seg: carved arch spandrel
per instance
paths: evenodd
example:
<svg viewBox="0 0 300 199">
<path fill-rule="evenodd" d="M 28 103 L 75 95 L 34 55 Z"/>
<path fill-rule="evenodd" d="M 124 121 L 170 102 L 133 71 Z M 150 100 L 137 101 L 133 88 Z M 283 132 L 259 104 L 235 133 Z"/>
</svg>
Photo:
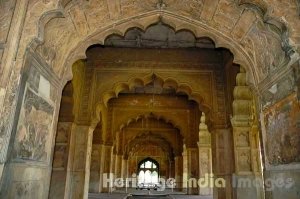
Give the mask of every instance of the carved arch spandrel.
<svg viewBox="0 0 300 199">
<path fill-rule="evenodd" d="M 120 24 L 114 24 L 113 27 L 107 27 L 107 30 L 103 30 L 93 36 L 89 37 L 87 41 L 79 43 L 76 48 L 72 49 L 72 53 L 70 53 L 68 58 L 65 60 L 64 65 L 67 66 L 64 76 L 66 80 L 72 78 L 72 73 L 68 66 L 80 58 L 82 59 L 85 55 L 86 49 L 90 46 L 96 43 L 100 44 L 104 44 L 106 37 L 112 34 L 124 35 L 126 32 L 128 30 L 135 27 L 136 23 L 140 23 L 139 27 L 148 27 L 162 20 L 166 24 L 172 27 L 176 32 L 181 30 L 185 30 L 187 29 L 193 32 L 198 38 L 203 37 L 208 37 L 213 40 L 217 48 L 221 47 L 229 49 L 234 55 L 234 62 L 242 65 L 246 67 L 249 72 L 248 81 L 253 84 L 257 84 L 257 79 L 255 79 L 256 75 L 253 69 L 254 64 L 250 57 L 245 52 L 242 47 L 229 37 L 225 37 L 223 34 L 217 33 L 215 29 L 213 29 L 206 27 L 202 23 L 195 21 L 191 21 L 185 18 L 183 18 L 172 13 L 164 13 L 162 17 L 159 13 L 148 13 L 147 15 L 143 15 L 138 18 L 136 17 L 130 21 L 124 22 L 120 22 Z"/>
<path fill-rule="evenodd" d="M 113 20 L 100 17 L 98 21 L 105 23 L 100 26 L 95 26 L 95 32 L 84 36 L 86 38 L 73 37 L 72 42 L 78 43 L 75 45 L 70 45 L 66 48 L 61 45 L 56 49 L 53 49 L 56 53 L 66 55 L 56 62 L 62 70 L 60 73 L 63 77 L 65 83 L 72 78 L 71 66 L 76 60 L 85 58 L 85 49 L 89 46 L 96 43 L 101 43 L 105 36 L 104 32 L 100 38 L 91 36 L 98 31 L 106 32 L 110 29 L 115 29 L 120 30 L 121 26 L 126 29 L 129 27 L 137 27 L 144 29 L 149 24 L 157 22 L 160 17 L 166 18 L 168 15 L 174 18 L 178 18 L 181 24 L 198 23 L 198 25 L 184 25 L 184 26 L 199 34 L 204 30 L 200 31 L 194 26 L 205 26 L 205 29 L 210 29 L 213 25 L 214 14 L 209 18 L 203 18 L 202 13 L 200 18 L 192 18 L 180 10 L 186 7 L 180 7 L 173 10 L 169 10 L 167 5 L 161 7 L 154 6 L 153 2 L 146 5 L 151 9 L 141 9 L 139 15 L 134 16 L 130 15 L 126 18 L 121 12 L 122 20 Z M 251 19 L 246 26 L 250 27 L 258 21 L 263 22 L 263 26 L 267 27 L 270 25 L 275 28 L 265 28 L 270 32 L 275 31 L 279 38 L 281 38 L 283 47 L 286 53 L 297 50 L 298 39 L 297 35 L 298 29 L 293 26 L 299 26 L 299 24 L 294 16 L 298 15 L 298 8 L 296 3 L 289 0 L 285 2 L 277 1 L 265 1 L 264 3 L 256 0 L 241 0 L 233 3 L 232 7 L 236 12 L 245 11 L 250 11 L 257 19 L 253 21 Z M 76 6 L 80 7 L 83 11 L 89 13 L 87 9 L 90 2 L 72 1 L 60 1 L 55 0 L 51 1 L 37 1 L 29 7 L 27 15 L 29 16 L 25 22 L 25 26 L 31 29 L 23 34 L 19 57 L 22 57 L 28 44 L 35 46 L 42 43 L 47 49 L 47 39 L 41 35 L 53 28 L 48 25 L 52 18 L 47 16 L 55 12 L 61 17 L 70 18 L 68 12 L 71 7 Z M 249 74 L 248 80 L 248 84 L 252 84 L 257 85 L 259 80 L 257 76 L 259 66 L 253 63 L 253 59 L 246 51 L 251 52 L 251 49 L 255 51 L 255 46 L 250 46 L 246 43 L 240 43 L 229 35 L 225 33 L 220 35 L 222 31 L 219 27 L 215 26 L 216 30 L 214 32 L 219 34 L 204 35 L 209 36 L 215 41 L 216 45 L 230 49 L 235 56 L 235 62 L 246 67 Z M 288 5 L 285 15 L 288 20 L 282 20 L 282 14 L 277 10 L 286 8 L 282 5 Z M 169 25 L 180 27 L 181 26 L 169 20 Z M 224 43 L 234 43 L 235 46 L 224 46 Z M 31 31 L 32 29 L 39 30 L 46 30 L 44 31 Z M 212 4 L 217 7 L 220 3 Z M 149 22 L 148 18 L 152 18 L 152 22 Z M 202 7 L 208 6 L 205 2 Z M 40 41 L 35 43 L 36 38 Z M 36 29 L 31 26 L 38 26 Z M 69 41 L 67 38 L 62 40 Z M 238 21 L 242 18 L 239 18 L 235 21 Z M 78 48 L 82 49 L 76 52 Z M 58 49 L 63 47 L 60 51 Z M 68 61 L 64 62 L 68 58 Z"/>
</svg>

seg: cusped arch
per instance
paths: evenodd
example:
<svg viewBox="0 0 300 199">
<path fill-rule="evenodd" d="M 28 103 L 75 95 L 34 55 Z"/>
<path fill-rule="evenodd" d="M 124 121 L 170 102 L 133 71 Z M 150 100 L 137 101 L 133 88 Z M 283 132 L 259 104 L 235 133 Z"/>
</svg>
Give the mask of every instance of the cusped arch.
<svg viewBox="0 0 300 199">
<path fill-rule="evenodd" d="M 171 119 L 164 117 L 166 116 L 160 115 L 152 112 L 150 113 L 142 114 L 138 114 L 134 117 L 128 118 L 128 120 L 120 125 L 119 130 L 121 131 L 125 128 L 129 126 L 133 123 L 138 122 L 139 119 L 146 118 L 153 118 L 157 120 L 161 120 L 165 122 L 166 124 L 170 124 L 174 127 L 172 128 L 178 129 L 181 135 L 183 136 L 181 132 L 182 127 L 175 121 Z"/>
<path fill-rule="evenodd" d="M 224 35 L 219 33 L 216 29 L 207 26 L 201 22 L 193 20 L 192 22 L 189 18 L 178 15 L 174 13 L 167 12 L 165 13 L 155 11 L 150 13 L 143 15 L 132 17 L 126 19 L 115 23 L 97 31 L 97 32 L 89 36 L 85 41 L 81 42 L 74 48 L 68 56 L 63 65 L 67 66 L 63 76 L 64 82 L 69 81 L 72 77 L 71 65 L 77 60 L 82 59 L 84 54 L 86 59 L 85 53 L 88 47 L 96 43 L 104 44 L 105 39 L 112 34 L 124 35 L 129 29 L 136 27 L 141 27 L 144 29 L 146 29 L 152 25 L 157 23 L 161 21 L 175 30 L 175 32 L 185 29 L 187 29 L 194 33 L 197 38 L 203 37 L 207 37 L 211 39 L 215 44 L 217 48 L 221 47 L 230 50 L 234 55 L 234 62 L 241 65 L 245 67 L 248 73 L 248 82 L 256 84 L 257 82 L 256 76 L 253 70 L 254 62 L 243 49 L 240 44 L 232 39 Z"/>
<path fill-rule="evenodd" d="M 141 29 L 145 29 L 150 25 L 157 22 L 161 19 L 170 26 L 175 27 L 176 30 L 183 29 L 188 29 L 195 33 L 195 35 L 209 37 L 214 41 L 217 47 L 223 47 L 229 49 L 234 55 L 234 62 L 241 65 L 247 69 L 247 81 L 248 85 L 257 85 L 258 81 L 256 65 L 243 49 L 244 47 L 236 40 L 217 31 L 218 27 L 212 27 L 204 20 L 191 18 L 183 14 L 178 14 L 168 10 L 162 10 L 157 8 L 150 12 L 143 13 L 139 13 L 134 16 L 126 17 L 120 20 L 111 20 L 107 25 L 96 28 L 90 34 L 86 35 L 67 51 L 66 55 L 63 60 L 59 60 L 58 64 L 65 68 L 62 73 L 63 85 L 72 78 L 71 66 L 76 60 L 85 58 L 85 51 L 89 46 L 97 43 L 100 44 L 105 38 L 110 30 L 113 30 L 123 34 L 131 27 L 137 27 Z M 263 2 L 255 0 L 245 0 L 241 1 L 236 1 L 233 7 L 236 11 L 249 10 L 262 22 L 264 26 L 273 25 L 280 29 L 279 36 L 285 40 L 282 43 L 284 50 L 293 53 L 297 48 L 295 44 L 289 42 L 289 36 L 288 32 L 294 32 L 287 21 L 283 22 L 275 15 L 268 11 L 269 6 L 270 8 L 269 2 Z M 40 14 L 37 25 L 39 30 L 47 29 L 46 25 L 52 18 L 63 17 L 67 18 L 66 9 L 70 9 L 71 6 L 67 6 L 65 5 L 82 6 L 79 2 L 70 0 L 60 0 L 56 3 L 55 3 L 52 9 Z M 35 38 L 40 38 L 38 43 L 31 41 L 31 45 L 36 46 L 40 43 L 43 43 L 43 37 L 44 31 L 40 31 Z M 32 7 L 36 5 L 47 7 L 41 2 L 37 1 Z M 56 12 L 60 13 L 58 17 L 52 14 Z M 252 26 L 255 22 L 255 21 L 250 23 L 249 26 Z M 33 10 L 29 8 L 28 12 L 33 12 Z M 266 28 L 272 32 L 272 28 Z M 23 45 L 28 47 L 28 44 Z M 54 17 L 47 17 L 52 15 Z"/>
<path fill-rule="evenodd" d="M 138 167 L 139 169 L 140 167 L 143 163 L 144 163 L 148 161 L 152 162 L 156 164 L 156 166 L 159 166 L 160 165 L 158 161 L 156 160 L 154 159 L 156 158 L 152 158 L 148 157 L 144 159 L 140 161 L 139 160 Z"/>
<path fill-rule="evenodd" d="M 129 149 L 127 150 L 125 150 L 124 156 L 128 156 L 133 155 L 140 150 L 138 150 L 139 148 L 141 149 L 144 147 L 142 146 L 147 146 L 151 145 L 155 146 L 159 148 L 171 158 L 173 157 L 173 154 L 172 149 L 167 146 L 166 143 L 161 140 L 158 140 L 153 139 L 149 140 L 140 140 L 135 143 L 127 148 Z"/>
<path fill-rule="evenodd" d="M 144 118 L 155 118 L 155 119 L 164 121 L 166 124 L 170 124 L 172 125 L 174 129 L 178 129 L 178 132 L 183 139 L 185 137 L 182 129 L 183 129 L 176 121 L 169 119 L 164 116 L 157 114 L 150 112 L 152 113 L 142 114 L 138 114 L 134 117 L 129 118 L 127 121 L 120 125 L 120 132 L 131 124 L 137 122 L 139 119 Z M 135 139 L 136 138 L 146 138 L 144 137 L 150 134 L 150 135 L 159 136 L 155 134 L 152 134 L 151 130 L 147 129 L 144 130 L 146 131 L 142 133 L 135 136 L 133 139 L 129 140 L 129 142 Z M 114 136 L 115 138 L 113 139 L 116 139 L 117 134 L 115 134 Z"/>
<path fill-rule="evenodd" d="M 181 82 L 175 79 L 171 78 L 168 77 L 164 79 L 161 77 L 155 74 L 151 73 L 151 74 L 145 76 L 141 78 L 142 77 L 134 77 L 130 78 L 127 82 L 120 82 L 116 83 L 112 89 L 103 93 L 96 105 L 96 112 L 93 114 L 97 115 L 103 104 L 106 108 L 108 105 L 109 100 L 116 98 L 118 98 L 119 93 L 123 91 L 128 91 L 133 88 L 147 85 L 148 84 L 152 81 L 153 81 L 153 75 L 157 76 L 155 77 L 159 80 L 161 88 L 172 88 L 174 89 L 176 93 L 183 93 L 188 96 L 188 100 L 190 100 L 195 101 L 198 105 L 200 110 L 204 112 L 206 112 L 205 113 L 209 119 L 211 119 L 210 114 L 211 108 L 205 101 L 201 94 L 193 91 L 193 90 L 189 84 L 185 82 Z"/>
<path fill-rule="evenodd" d="M 174 148 L 170 142 L 163 137 L 157 134 L 154 134 L 150 132 L 145 132 L 140 134 L 139 134 L 131 139 L 129 141 L 125 146 L 125 155 L 127 155 L 128 157 L 129 154 L 136 145 L 140 143 L 145 143 L 143 142 L 149 143 L 149 141 L 155 142 L 157 144 L 161 144 L 158 146 L 161 146 L 164 150 L 168 152 L 170 156 L 172 156 L 174 149 Z"/>
<path fill-rule="evenodd" d="M 97 120 L 101 111 L 105 108 L 107 108 L 109 100 L 113 99 L 118 98 L 120 92 L 124 91 L 128 91 L 133 88 L 137 87 L 144 86 L 153 81 L 153 76 L 158 79 L 160 83 L 162 88 L 172 88 L 178 93 L 184 93 L 188 98 L 188 100 L 194 101 L 197 103 L 199 110 L 205 113 L 207 117 L 208 124 L 213 124 L 213 118 L 211 114 L 212 107 L 206 103 L 205 103 L 204 99 L 200 93 L 194 92 L 192 88 L 187 83 L 183 83 L 173 78 L 168 77 L 164 79 L 161 77 L 152 73 L 142 77 L 134 77 L 130 78 L 127 82 L 120 82 L 116 83 L 112 89 L 104 92 L 101 97 L 97 100 L 95 108 L 93 114 L 93 120 Z"/>
</svg>

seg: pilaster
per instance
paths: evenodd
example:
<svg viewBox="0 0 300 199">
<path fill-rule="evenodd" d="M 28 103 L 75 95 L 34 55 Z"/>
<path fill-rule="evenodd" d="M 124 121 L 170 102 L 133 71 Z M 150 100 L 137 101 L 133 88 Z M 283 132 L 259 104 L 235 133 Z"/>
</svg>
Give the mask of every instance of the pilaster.
<svg viewBox="0 0 300 199">
<path fill-rule="evenodd" d="M 201 178 L 205 178 L 205 176 L 211 176 L 212 172 L 212 155 L 211 140 L 211 136 L 207 126 L 205 123 L 205 115 L 206 114 L 202 113 L 201 119 L 199 127 L 199 140 L 198 144 L 199 156 L 199 177 Z M 199 195 L 206 196 L 212 195 L 212 188 L 208 186 L 206 187 L 200 187 L 199 190 Z"/>
<path fill-rule="evenodd" d="M 92 145 L 92 138 L 94 129 L 89 126 L 83 125 L 79 125 L 74 123 L 72 127 L 71 133 L 69 155 L 67 173 L 66 187 L 65 192 L 65 199 L 75 199 L 88 198 L 88 192 L 90 172 L 90 165 Z"/>
<path fill-rule="evenodd" d="M 235 164 L 235 174 L 233 182 L 233 186 L 235 187 L 236 197 L 240 199 L 259 199 L 263 197 L 263 185 L 255 186 L 255 180 L 262 180 L 262 176 L 257 169 L 258 161 L 258 147 L 256 143 L 253 143 L 257 141 L 253 139 L 254 135 L 258 133 L 257 130 L 253 124 L 253 96 L 249 86 L 246 85 L 246 74 L 243 68 L 237 75 L 236 80 L 237 85 L 234 90 L 233 117 L 231 121 L 233 129 L 234 144 Z M 246 181 L 252 183 L 244 187 L 240 183 Z"/>
<path fill-rule="evenodd" d="M 175 172 L 176 188 L 180 191 L 181 191 L 183 187 L 183 156 L 176 156 L 175 159 Z"/>
</svg>

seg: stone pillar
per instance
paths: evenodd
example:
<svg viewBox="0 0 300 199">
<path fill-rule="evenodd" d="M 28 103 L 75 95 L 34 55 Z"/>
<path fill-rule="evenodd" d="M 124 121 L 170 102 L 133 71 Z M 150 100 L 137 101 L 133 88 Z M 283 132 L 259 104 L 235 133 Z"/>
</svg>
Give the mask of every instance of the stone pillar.
<svg viewBox="0 0 300 199">
<path fill-rule="evenodd" d="M 212 159 L 211 138 L 211 134 L 209 133 L 207 125 L 205 123 L 205 115 L 206 114 L 202 113 L 201 119 L 199 127 L 199 140 L 198 144 L 199 156 L 199 177 L 205 179 L 206 176 L 212 176 Z M 203 183 L 203 187 L 199 187 L 199 195 L 207 196 L 212 195 L 212 189 L 210 184 L 207 184 Z"/>
<path fill-rule="evenodd" d="M 169 178 L 175 178 L 175 161 L 174 160 L 170 160 L 169 163 Z"/>
<path fill-rule="evenodd" d="M 175 159 L 175 172 L 176 188 L 180 191 L 181 191 L 183 186 L 183 181 L 182 183 L 183 179 L 183 156 L 176 156 Z"/>
<path fill-rule="evenodd" d="M 73 122 L 58 122 L 57 129 L 55 145 L 54 149 L 52 174 L 51 175 L 51 182 L 50 186 L 49 199 L 56 198 L 54 199 L 59 199 L 64 197 L 66 181 L 67 172 L 68 156 L 69 140 L 71 132 Z"/>
<path fill-rule="evenodd" d="M 187 155 L 186 147 L 184 144 L 183 149 L 183 154 L 182 152 L 183 161 L 183 181 L 182 179 L 183 183 L 183 187 L 185 191 L 187 191 L 188 183 L 187 185 L 188 181 L 188 170 Z"/>
<path fill-rule="evenodd" d="M 198 148 L 188 148 L 186 149 L 187 155 L 187 169 L 188 169 L 187 173 L 188 181 L 187 185 L 188 185 L 187 189 L 187 193 L 191 195 L 198 195 L 199 193 L 198 188 L 199 170 L 199 155 Z"/>
<path fill-rule="evenodd" d="M 116 178 L 120 178 L 123 176 L 121 175 L 122 169 L 122 155 L 116 155 L 115 158 L 115 176 Z"/>
<path fill-rule="evenodd" d="M 88 190 L 90 173 L 90 163 L 92 144 L 93 129 L 89 126 L 73 124 L 71 134 L 69 154 L 66 185 L 65 196 L 66 199 L 77 199 L 88 198 Z"/>
<path fill-rule="evenodd" d="M 216 129 L 211 133 L 213 137 L 212 142 L 213 147 L 212 148 L 214 156 L 213 159 L 214 164 L 213 169 L 213 171 L 215 179 L 220 178 L 225 180 L 225 188 L 223 187 L 218 187 L 214 186 L 214 197 L 218 198 L 218 196 L 221 196 L 227 199 L 231 199 L 233 196 L 232 180 L 232 176 L 234 172 L 234 166 L 233 141 L 232 130 L 233 129 L 230 128 L 226 129 Z"/>
<path fill-rule="evenodd" d="M 110 169 L 110 173 L 112 176 L 112 180 L 114 181 L 116 177 L 116 172 L 115 174 L 116 166 L 116 155 L 114 151 L 114 149 L 111 154 Z M 112 186 L 109 190 L 109 192 L 112 192 L 115 188 L 113 183 Z"/>
<path fill-rule="evenodd" d="M 123 179 L 127 178 L 128 176 L 128 157 L 126 160 L 126 157 L 123 157 L 122 160 L 122 171 L 121 175 Z"/>
<path fill-rule="evenodd" d="M 253 135 L 254 131 L 252 131 L 253 119 L 253 115 L 252 111 L 253 107 L 253 98 L 252 93 L 250 89 L 246 84 L 246 75 L 245 70 L 241 68 L 240 74 L 237 74 L 236 81 L 237 86 L 235 87 L 234 92 L 233 113 L 233 117 L 231 121 L 233 129 L 234 143 L 235 169 L 235 174 L 233 184 L 235 188 L 236 193 L 236 197 L 240 199 L 258 199 L 263 198 L 263 186 L 254 186 L 253 183 L 256 180 L 262 180 L 262 176 L 259 172 L 255 171 L 259 161 L 258 157 L 258 150 L 253 147 Z M 246 181 L 249 185 L 243 185 L 246 187 L 242 187 L 242 183 L 245 184 Z"/>
<path fill-rule="evenodd" d="M 106 175 L 106 177 L 111 179 L 110 173 L 111 171 L 111 166 L 112 149 L 113 149 L 112 145 L 108 144 L 104 144 L 103 146 L 102 144 L 101 158 L 100 175 L 100 191 L 101 193 L 105 193 L 109 192 L 109 184 L 104 181 L 104 175 Z"/>
<path fill-rule="evenodd" d="M 93 144 L 92 149 L 91 162 L 90 175 L 89 192 L 92 193 L 99 193 L 100 191 L 100 167 L 102 167 L 101 162 L 102 155 L 101 157 L 102 145 L 100 144 Z"/>
</svg>

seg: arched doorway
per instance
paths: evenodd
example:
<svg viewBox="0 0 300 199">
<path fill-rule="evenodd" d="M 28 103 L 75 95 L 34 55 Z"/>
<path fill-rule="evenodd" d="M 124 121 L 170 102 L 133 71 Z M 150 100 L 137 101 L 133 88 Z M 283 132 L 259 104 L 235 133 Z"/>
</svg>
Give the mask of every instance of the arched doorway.
<svg viewBox="0 0 300 199">
<path fill-rule="evenodd" d="M 255 40 L 255 38 L 259 38 L 267 36 L 268 31 L 262 28 L 262 32 L 261 37 L 256 33 L 259 32 L 254 25 L 252 31 L 241 31 L 244 24 L 246 24 L 248 28 L 253 27 L 246 23 L 242 23 L 244 21 L 249 21 L 250 24 L 257 18 L 251 16 L 255 16 L 255 9 L 249 9 L 253 11 L 242 12 L 236 15 L 237 17 L 233 17 L 233 21 L 242 21 L 241 23 L 237 23 L 233 23 L 229 22 L 229 25 L 224 23 L 224 27 L 231 28 L 231 24 L 236 24 L 231 31 L 226 31 L 221 29 L 223 26 L 218 25 L 214 25 L 215 20 L 217 21 L 223 18 L 219 16 L 212 17 L 213 13 L 209 13 L 214 11 L 214 9 L 205 9 L 204 5 L 204 10 L 209 11 L 202 13 L 201 18 L 197 15 L 197 19 L 189 20 L 194 16 L 186 16 L 186 13 L 192 13 L 190 12 L 180 12 L 181 14 L 176 15 L 171 12 L 165 12 L 164 9 L 170 10 L 168 9 L 172 7 L 169 3 L 167 7 L 162 5 L 158 6 L 151 7 L 150 10 L 155 10 L 149 14 L 141 15 L 144 13 L 146 13 L 145 10 L 139 11 L 139 9 L 132 9 L 125 6 L 122 8 L 122 12 L 114 12 L 114 9 L 110 10 L 111 17 L 102 16 L 104 20 L 100 20 L 101 16 L 99 14 L 99 20 L 92 20 L 95 23 L 102 22 L 98 24 L 96 24 L 100 27 L 104 27 L 105 30 L 111 29 L 111 32 L 123 32 L 129 27 L 138 26 L 144 28 L 154 21 L 158 21 L 154 17 L 156 14 L 158 18 L 162 18 L 166 21 L 170 21 L 170 24 L 179 29 L 194 29 L 195 33 L 198 33 L 198 35 L 203 35 L 210 36 L 216 40 L 218 44 L 217 46 L 228 46 L 232 51 L 235 54 L 236 62 L 239 63 L 247 68 L 247 73 L 250 73 L 250 75 L 254 75 L 259 74 L 259 76 L 255 78 L 253 77 L 255 84 L 264 78 L 264 74 L 260 73 L 260 68 L 255 66 L 273 66 L 273 63 L 268 65 L 268 61 L 266 64 L 263 60 L 259 60 L 259 56 L 261 55 L 260 51 L 256 51 L 257 50 L 263 49 L 263 51 L 267 53 L 266 49 L 271 49 L 272 53 L 269 53 L 270 56 L 276 55 L 272 47 L 268 48 L 264 48 L 254 47 L 259 45 L 264 45 L 264 42 L 258 43 Z M 90 0 L 91 4 L 77 5 L 76 3 L 81 1 L 76 1 L 75 6 L 68 6 L 73 8 L 70 15 L 70 20 L 65 20 L 65 18 L 58 19 L 54 17 L 61 16 L 59 15 L 54 15 L 58 13 L 52 11 L 48 12 L 48 7 L 50 11 L 50 5 L 44 2 L 37 2 L 36 5 L 32 5 L 30 10 L 28 12 L 30 16 L 31 9 L 35 11 L 35 8 L 41 6 L 41 7 L 48 6 L 40 15 L 49 12 L 42 16 L 39 25 L 41 25 L 41 31 L 42 33 L 37 36 L 41 39 L 44 35 L 44 24 L 48 24 L 48 26 L 45 30 L 45 41 L 40 45 L 40 40 L 37 43 L 33 41 L 33 44 L 30 49 L 39 56 L 41 56 L 41 60 L 45 61 L 46 63 L 42 62 L 43 66 L 37 68 L 50 68 L 54 65 L 60 65 L 64 66 L 73 64 L 73 60 L 84 57 L 83 53 L 78 53 L 85 51 L 85 46 L 88 46 L 92 43 L 102 41 L 101 39 L 97 39 L 90 37 L 92 41 L 83 42 L 85 38 L 89 32 L 89 27 L 96 27 L 96 25 L 91 26 L 85 25 L 86 21 L 85 20 L 90 21 L 93 19 L 89 18 L 94 15 L 96 11 L 91 9 L 94 8 L 97 5 Z M 235 166 L 237 171 L 248 174 L 250 169 L 250 173 L 257 171 L 254 166 L 260 166 L 255 162 L 257 153 L 255 146 L 253 149 L 253 141 L 250 146 L 248 137 L 251 137 L 250 130 L 241 125 L 239 120 L 234 120 L 236 125 L 235 130 L 235 136 L 237 143 L 235 148 L 236 158 Z M 108 17 L 112 19 L 117 15 L 122 15 L 122 18 L 126 18 L 126 13 L 131 16 L 131 14 L 136 18 L 137 14 L 129 12 L 129 10 L 135 11 L 142 14 L 139 16 L 146 18 L 146 16 L 149 16 L 149 20 L 144 20 L 145 22 L 139 22 L 139 18 L 131 23 L 125 20 L 125 26 L 120 26 L 123 24 L 116 20 L 111 22 L 104 23 Z M 21 67 L 23 63 L 23 57 L 25 57 L 22 53 L 27 46 L 26 42 L 31 42 L 32 34 L 35 34 L 28 31 L 32 28 L 28 28 L 26 33 L 26 29 L 22 37 L 25 42 L 20 45 L 22 47 L 18 55 L 18 61 L 16 64 L 18 70 L 15 72 L 17 78 L 11 78 L 13 81 L 18 82 L 14 80 L 18 78 L 18 71 Z M 40 184 L 41 182 L 45 184 L 39 190 L 31 189 L 36 191 L 33 192 L 44 193 L 47 195 L 47 188 L 44 189 L 43 187 L 47 187 L 48 180 L 50 174 L 44 178 L 35 179 L 26 177 L 34 175 L 24 175 L 21 181 L 28 182 L 37 182 Z M 52 77 L 57 75 L 59 82 L 65 82 L 65 80 L 70 80 L 69 76 L 67 75 L 62 78 L 63 74 L 67 74 L 68 69 L 62 68 L 61 70 L 57 67 L 53 67 L 55 71 L 45 71 L 51 75 L 50 80 Z M 36 172 L 39 171 L 45 173 L 43 169 L 47 168 L 46 172 L 51 173 L 51 158 L 50 158 L 41 166 L 39 163 L 33 162 L 34 167 L 30 172 L 38 173 Z M 55 99 L 59 98 L 60 94 L 59 93 L 63 87 L 60 84 L 51 90 L 58 90 L 58 93 L 52 93 L 51 96 Z M 83 10 L 80 10 L 81 6 L 91 10 L 90 14 L 86 19 L 85 17 L 81 18 L 81 16 L 86 16 L 80 12 Z M 82 159 L 87 159 L 89 153 L 85 151 L 84 152 L 74 149 L 74 153 L 81 154 Z M 221 155 L 227 151 L 224 147 L 220 146 L 218 150 L 220 157 L 225 157 Z M 70 40 L 66 38 L 72 38 L 71 41 L 83 43 L 82 44 L 81 48 L 75 44 L 71 44 Z M 243 101 L 244 95 L 235 96 L 236 101 L 238 100 Z M 25 23 L 23 23 L 28 27 L 32 27 L 25 24 L 29 23 L 35 25 L 39 23 L 33 23 L 33 21 L 28 22 L 27 18 Z M 11 93 L 10 90 L 7 95 L 14 94 L 19 89 L 12 89 Z M 238 136 L 242 137 L 246 137 L 246 142 L 241 141 L 240 144 Z M 11 171 L 15 171 L 13 166 L 8 172 L 3 172 L 8 175 L 15 172 L 10 172 Z M 83 148 L 91 141 L 87 139 L 86 143 L 80 143 Z M 71 31 L 66 31 L 64 35 L 59 33 L 58 29 L 64 31 L 68 29 Z M 12 179 L 10 184 L 20 181 L 21 177 L 20 179 Z M 234 8 L 237 12 L 244 8 L 237 6 Z M 211 19 L 215 19 L 211 21 L 213 25 L 207 25 L 211 23 L 202 22 Z M 262 55 L 262 58 L 267 60 L 273 60 L 272 57 L 270 59 L 266 56 Z M 246 86 L 243 79 L 243 83 L 239 82 L 242 85 L 238 85 L 242 88 Z M 76 182 L 76 179 L 82 178 L 82 176 L 74 176 L 74 182 Z M 101 32 L 103 29 L 99 28 L 95 28 L 95 31 L 102 33 Z M 84 170 L 84 166 L 79 167 L 74 167 L 75 169 Z M 219 140 L 225 139 L 224 138 L 223 134 L 220 133 Z M 22 91 L 20 97 L 14 97 L 21 102 L 22 95 Z M 48 133 L 52 135 L 56 133 L 50 129 Z M 55 147 L 49 145 L 48 150 L 50 151 Z M 275 45 L 277 40 L 274 42 L 267 42 L 271 45 Z M 275 62 L 274 61 L 274 65 L 281 66 L 281 63 Z M 40 14 L 36 14 L 36 20 L 37 22 Z M 57 116 L 53 118 L 54 124 L 57 120 Z M 69 53 L 74 51 L 74 49 L 81 49 L 76 51 L 76 53 Z M 218 9 L 216 13 L 218 14 L 223 9 Z M 81 121 L 80 120 L 81 124 L 86 124 L 86 121 Z M 269 25 L 266 27 L 269 27 L 270 23 L 262 24 L 260 25 Z M 104 34 L 96 38 L 104 38 Z M 268 68 L 262 68 L 265 69 L 261 72 L 268 71 Z M 55 107 L 59 107 L 59 103 L 55 103 Z M 8 116 L 4 118 L 12 117 L 10 114 L 5 114 Z M 18 87 L 17 83 L 12 83 L 12 85 L 17 85 L 14 87 Z M 108 146 L 107 153 L 109 154 L 110 148 Z M 55 19 L 47 23 L 52 17 Z M 41 81 L 41 82 L 45 87 L 45 81 Z M 103 31 L 107 34 L 110 34 L 109 31 Z M 247 160 L 245 166 L 243 159 Z M 74 165 L 81 162 L 77 160 Z M 107 13 L 105 12 L 101 12 L 101 8 L 99 8 L 100 13 Z M 71 23 L 75 24 L 76 28 L 75 29 Z M 277 46 L 278 52 L 282 52 Z M 10 74 L 6 70 L 4 74 Z M 68 61 L 66 56 L 71 57 Z M 277 60 L 281 61 L 280 56 L 275 56 L 280 58 Z M 274 30 L 271 28 L 267 28 L 267 30 Z M 180 9 L 186 9 L 180 6 L 179 5 Z M 128 21 L 135 18 L 128 18 Z M 253 158 L 250 160 L 250 153 Z M 106 7 L 101 4 L 100 3 L 99 6 Z M 258 21 L 261 21 L 260 17 L 258 17 Z M 106 28 L 111 24 L 111 28 Z M 8 61 L 6 65 L 11 65 Z M 11 137 L 7 136 L 7 141 Z M 5 154 L 7 150 L 2 150 Z M 75 174 L 77 170 L 72 170 Z M 241 44 L 239 41 L 246 42 Z M 7 124 L 6 120 L 2 123 Z M 239 155 L 243 158 L 238 159 Z M 19 163 L 22 167 L 23 162 Z M 6 191 L 5 187 L 1 189 Z M 211 34 L 207 33 L 209 32 L 214 32 Z M 273 39 L 269 36 L 269 40 Z M 248 120 L 244 123 L 248 124 Z M 205 6 L 209 5 L 206 2 Z M 57 37 L 58 34 L 62 37 Z M 18 116 L 18 111 L 15 115 Z M 109 146 L 110 143 L 105 143 Z M 206 31 L 201 29 L 208 29 Z M 56 43 L 53 41 L 57 39 Z M 254 54 L 251 53 L 256 50 Z M 56 57 L 55 55 L 53 52 L 56 52 Z M 250 54 L 248 55 L 242 56 L 245 54 Z M 10 67 L 14 70 L 16 68 Z M 222 34 L 219 33 L 224 33 L 224 37 Z M 264 90 L 268 89 L 267 86 Z M 81 128 L 77 131 L 80 132 Z M 229 3 L 228 6 L 232 6 Z M 199 9 L 197 8 L 197 14 Z M 29 16 L 28 19 L 32 19 Z M 61 28 L 62 26 L 67 28 Z M 198 29 L 195 27 L 201 27 Z M 255 63 L 251 63 L 255 60 Z M 37 85 L 33 85 L 34 88 Z M 46 97 L 50 97 L 47 94 Z M 11 132 L 8 129 L 7 132 Z M 27 167 L 23 167 L 27 170 Z M 82 175 L 85 175 L 84 171 Z M 30 186 L 34 186 L 31 183 Z M 14 192 L 9 190 L 8 192 Z M 68 48 L 65 47 L 67 44 Z M 280 47 L 282 45 L 277 45 Z M 62 55 L 67 55 L 65 56 L 60 56 Z M 78 140 L 83 140 L 79 138 Z M 84 19 L 82 22 L 81 19 Z M 246 114 L 241 115 L 245 116 Z M 133 4 L 133 6 L 137 4 Z M 70 25 L 66 25 L 69 23 Z M 50 157 L 52 157 L 51 153 Z M 76 190 L 76 186 L 74 189 Z M 44 4 L 46 5 L 39 5 Z M 8 77 L 4 78 L 7 79 Z M 84 130 L 88 131 L 87 129 Z M 10 139 L 13 140 L 14 138 Z M 51 138 L 48 139 L 51 140 Z"/>
<path fill-rule="evenodd" d="M 137 165 L 138 181 L 138 183 L 158 183 L 159 181 L 159 163 L 155 160 L 151 158 L 147 158 L 143 160 Z"/>
</svg>

